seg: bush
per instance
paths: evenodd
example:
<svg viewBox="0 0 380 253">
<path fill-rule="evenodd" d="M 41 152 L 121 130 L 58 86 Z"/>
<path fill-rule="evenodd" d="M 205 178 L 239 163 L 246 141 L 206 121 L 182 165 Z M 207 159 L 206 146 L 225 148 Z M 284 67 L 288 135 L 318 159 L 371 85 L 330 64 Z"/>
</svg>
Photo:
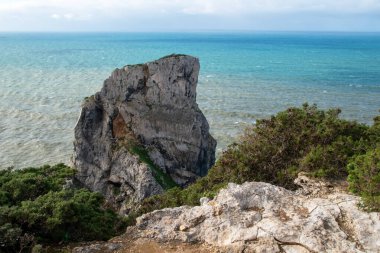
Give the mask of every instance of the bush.
<svg viewBox="0 0 380 253">
<path fill-rule="evenodd" d="M 164 193 L 160 195 L 156 195 L 151 197 L 144 200 L 143 201 L 137 213 L 134 213 L 128 216 L 133 217 L 137 217 L 143 214 L 151 211 L 165 208 L 170 207 L 176 207 L 182 205 L 189 205 L 193 206 L 199 204 L 199 199 L 203 197 L 213 198 L 221 188 L 227 185 L 227 181 L 219 184 L 212 185 L 212 182 L 208 182 L 209 178 L 207 176 L 198 180 L 187 188 L 183 189 L 178 187 L 172 188 Z M 133 221 L 130 223 L 133 224 Z"/>
<path fill-rule="evenodd" d="M 123 220 L 112 211 L 102 208 L 103 198 L 99 193 L 93 193 L 83 189 L 62 189 L 66 179 L 73 176 L 74 170 L 62 164 L 52 166 L 44 166 L 40 168 L 30 168 L 14 171 L 9 169 L 0 172 L 0 252 L 30 251 L 36 243 L 50 243 L 91 240 L 106 240 L 120 232 L 124 225 Z"/>
<path fill-rule="evenodd" d="M 21 225 L 20 227 L 35 235 L 41 241 L 51 242 L 92 240 L 95 239 L 104 240 L 109 238 L 116 233 L 114 228 L 117 227 L 118 219 L 116 214 L 109 210 L 102 209 L 100 205 L 103 201 L 102 196 L 98 193 L 92 193 L 86 190 L 83 189 L 79 190 L 64 190 L 57 192 L 50 192 L 41 196 L 34 200 L 23 201 L 20 206 L 14 206 L 10 208 L 2 208 L 1 220 L 11 223 Z"/>
<path fill-rule="evenodd" d="M 375 149 L 368 151 L 366 154 L 357 156 L 348 166 L 349 174 L 348 178 L 350 190 L 355 193 L 361 196 L 366 208 L 372 211 L 380 211 L 380 146 Z"/>
<path fill-rule="evenodd" d="M 41 195 L 48 193 L 50 191 L 57 191 L 61 189 L 66 179 L 74 175 L 75 170 L 63 164 L 58 164 L 54 166 L 45 165 L 39 168 L 27 168 L 20 170 L 11 170 L 13 169 L 0 170 L 0 206 L 5 205 L 18 205 L 21 201 L 26 200 L 34 199 Z"/>
<path fill-rule="evenodd" d="M 361 154 L 365 152 L 367 145 L 361 141 L 355 141 L 349 136 L 340 136 L 334 141 L 328 145 L 322 145 L 318 144 L 317 146 L 311 148 L 310 152 L 301 160 L 300 165 L 300 170 L 304 171 L 309 172 L 316 177 L 329 178 L 341 179 L 346 178 L 347 174 L 346 166 L 351 157 L 357 154 Z"/>
<path fill-rule="evenodd" d="M 206 176 L 184 190 L 176 189 L 148 199 L 142 203 L 139 214 L 157 209 L 182 205 L 194 205 L 199 204 L 199 198 L 205 196 L 211 197 L 229 182 L 240 183 L 248 181 L 262 181 L 285 187 L 289 189 L 295 189 L 294 180 L 300 171 L 305 171 L 316 177 L 331 179 L 345 180 L 348 174 L 347 165 L 354 156 L 365 154 L 367 150 L 374 148 L 380 140 L 380 117 L 375 118 L 375 123 L 372 127 L 352 121 L 339 119 L 340 109 L 331 109 L 326 111 L 320 110 L 314 105 L 305 104 L 300 108 L 290 108 L 268 119 L 258 120 L 256 124 L 248 128 L 237 143 L 232 144 L 222 155 Z"/>
</svg>

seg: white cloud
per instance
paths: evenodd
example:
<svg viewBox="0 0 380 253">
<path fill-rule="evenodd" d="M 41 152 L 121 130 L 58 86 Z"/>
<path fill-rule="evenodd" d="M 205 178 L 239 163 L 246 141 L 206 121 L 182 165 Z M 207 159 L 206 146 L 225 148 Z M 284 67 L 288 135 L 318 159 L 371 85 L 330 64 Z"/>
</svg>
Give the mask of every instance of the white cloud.
<svg viewBox="0 0 380 253">
<path fill-rule="evenodd" d="M 380 0 L 0 0 L 0 30 L 11 30 L 32 29 L 36 30 L 47 29 L 53 30 L 92 29 L 104 30 L 113 29 L 130 29 L 165 30 L 176 29 L 180 30 L 184 27 L 191 29 L 277 29 L 305 29 L 330 27 L 328 29 L 350 29 L 353 23 L 364 29 L 380 30 L 377 25 L 380 21 Z M 48 20 L 56 20 L 51 25 Z M 77 25 L 81 21 L 86 21 Z"/>
<path fill-rule="evenodd" d="M 57 20 L 61 18 L 62 17 L 58 14 L 52 14 L 50 17 L 53 19 L 57 19 Z"/>
<path fill-rule="evenodd" d="M 317 11 L 328 12 L 334 11 L 337 12 L 365 12 L 369 11 L 380 10 L 380 0 L 289 0 L 212 0 L 123 0 L 59 0 L 1 0 L 0 5 L 0 12 L 23 12 L 35 9 L 50 9 L 67 11 L 71 11 L 70 13 L 85 11 L 90 13 L 94 11 L 102 11 L 108 13 L 114 11 L 118 12 L 122 10 L 125 12 L 131 11 L 152 12 L 159 10 L 164 10 L 168 12 L 181 12 L 189 14 L 216 14 L 220 15 L 227 14 L 254 13 L 277 12 Z"/>
<path fill-rule="evenodd" d="M 76 14 L 71 13 L 57 14 L 55 13 L 50 15 L 50 18 L 57 20 L 61 20 L 62 19 L 70 21 L 73 20 L 90 20 L 92 17 L 92 15 L 88 14 L 74 15 Z"/>
</svg>

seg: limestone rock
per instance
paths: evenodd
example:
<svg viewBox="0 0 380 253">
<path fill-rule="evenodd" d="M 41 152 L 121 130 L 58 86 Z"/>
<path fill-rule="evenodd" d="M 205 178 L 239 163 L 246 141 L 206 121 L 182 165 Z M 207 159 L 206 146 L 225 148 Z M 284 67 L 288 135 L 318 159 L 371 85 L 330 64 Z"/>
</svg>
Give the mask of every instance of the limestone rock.
<svg viewBox="0 0 380 253">
<path fill-rule="evenodd" d="M 208 170 L 214 164 L 216 142 L 209 133 L 209 124 L 196 103 L 196 88 L 199 70 L 199 62 L 197 58 L 183 55 L 172 55 L 149 63 L 137 65 L 131 65 L 115 70 L 105 82 L 101 91 L 89 98 L 84 102 L 81 114 L 75 129 L 74 153 L 73 162 L 78 171 L 76 179 L 91 190 L 98 191 L 104 194 L 107 200 L 119 208 L 127 208 L 124 212 L 128 212 L 128 207 L 151 195 L 161 193 L 164 188 L 154 179 L 161 176 L 156 172 L 152 173 L 149 166 L 142 160 L 147 159 L 166 173 L 178 184 L 185 185 L 193 181 L 198 177 L 206 175 Z"/>
<path fill-rule="evenodd" d="M 201 243 L 225 249 L 221 252 L 380 252 L 380 213 L 366 213 L 358 208 L 359 198 L 345 193 L 334 193 L 321 197 L 307 196 L 265 183 L 257 182 L 251 182 L 238 185 L 230 183 L 226 189 L 221 190 L 214 200 L 202 199 L 202 205 L 193 207 L 184 206 L 175 208 L 159 210 L 143 215 L 137 219 L 137 229 L 140 237 L 151 238 L 162 242 L 171 241 L 180 241 L 190 243 Z"/>
</svg>

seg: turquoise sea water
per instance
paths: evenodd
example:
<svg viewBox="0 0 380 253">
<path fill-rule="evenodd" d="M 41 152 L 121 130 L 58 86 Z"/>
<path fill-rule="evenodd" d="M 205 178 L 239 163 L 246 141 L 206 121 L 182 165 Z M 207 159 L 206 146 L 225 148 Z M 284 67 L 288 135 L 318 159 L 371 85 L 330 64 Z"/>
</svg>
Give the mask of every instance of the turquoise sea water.
<svg viewBox="0 0 380 253">
<path fill-rule="evenodd" d="M 218 152 L 224 149 L 242 129 L 257 119 L 267 117 L 290 106 L 300 106 L 303 102 L 316 103 L 322 108 L 339 107 L 343 109 L 342 117 L 352 119 L 369 124 L 380 108 L 380 34 L 344 33 L 200 33 L 189 34 L 171 33 L 167 34 L 153 33 L 93 33 L 33 34 L 0 33 L 0 169 L 13 165 L 17 168 L 48 163 L 69 162 L 72 153 L 73 129 L 80 112 L 80 105 L 83 98 L 100 90 L 103 80 L 108 77 L 114 68 L 130 64 L 150 61 L 172 53 L 190 54 L 200 58 L 201 66 L 197 97 L 198 103 L 209 121 L 212 133 L 218 141 Z"/>
</svg>

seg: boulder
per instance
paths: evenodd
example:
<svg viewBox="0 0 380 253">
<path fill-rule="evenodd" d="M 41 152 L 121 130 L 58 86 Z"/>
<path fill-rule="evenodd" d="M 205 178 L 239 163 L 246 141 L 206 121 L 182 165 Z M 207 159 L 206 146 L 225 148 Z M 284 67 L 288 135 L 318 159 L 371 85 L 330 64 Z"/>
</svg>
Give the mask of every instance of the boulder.
<svg viewBox="0 0 380 253">
<path fill-rule="evenodd" d="M 76 180 L 91 190 L 100 192 L 106 197 L 107 201 L 125 213 L 138 202 L 145 198 L 158 193 L 176 184 L 184 186 L 202 176 L 206 175 L 208 170 L 215 163 L 215 152 L 216 142 L 209 132 L 208 122 L 196 103 L 196 89 L 199 71 L 199 59 L 184 55 L 171 55 L 146 64 L 130 65 L 114 70 L 110 77 L 106 79 L 101 91 L 90 97 L 85 99 L 79 119 L 75 129 L 73 164 L 77 169 Z"/>
</svg>

